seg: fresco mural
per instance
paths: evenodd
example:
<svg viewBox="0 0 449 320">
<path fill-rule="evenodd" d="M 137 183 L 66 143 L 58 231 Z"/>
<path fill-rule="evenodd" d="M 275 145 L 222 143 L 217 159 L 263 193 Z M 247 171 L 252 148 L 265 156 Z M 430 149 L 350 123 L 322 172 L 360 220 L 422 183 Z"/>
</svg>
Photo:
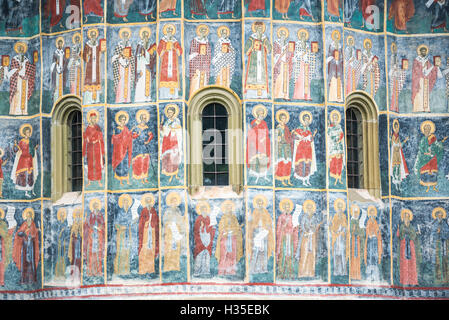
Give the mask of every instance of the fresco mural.
<svg viewBox="0 0 449 320">
<path fill-rule="evenodd" d="M 447 149 L 449 97 L 448 16 L 448 1 L 369 0 L 359 1 L 275 0 L 221 1 L 186 0 L 84 1 L 28 1 L 0 0 L 0 120 L 3 138 L 0 144 L 0 293 L 4 299 L 25 299 L 112 296 L 120 290 L 125 295 L 174 294 L 207 290 L 229 294 L 258 292 L 271 295 L 281 292 L 292 297 L 329 296 L 371 297 L 374 289 L 380 298 L 447 298 L 449 281 L 447 257 L 449 180 Z M 242 104 L 242 192 L 235 193 L 226 187 L 208 187 L 196 194 L 189 194 L 188 109 L 193 96 L 204 89 L 225 88 Z M 373 99 L 377 112 L 381 190 L 381 199 L 347 188 L 345 97 L 354 92 L 364 92 Z M 53 200 L 52 179 L 56 175 L 52 141 L 55 105 L 69 96 L 81 98 L 83 189 Z"/>
</svg>

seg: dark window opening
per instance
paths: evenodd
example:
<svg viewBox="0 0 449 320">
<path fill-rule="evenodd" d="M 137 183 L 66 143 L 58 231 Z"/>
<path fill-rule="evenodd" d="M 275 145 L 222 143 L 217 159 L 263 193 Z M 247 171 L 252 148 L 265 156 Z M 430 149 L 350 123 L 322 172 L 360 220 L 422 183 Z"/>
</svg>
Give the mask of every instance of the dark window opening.
<svg viewBox="0 0 449 320">
<path fill-rule="evenodd" d="M 348 187 L 358 189 L 363 188 L 363 145 L 362 122 L 362 116 L 359 110 L 350 106 L 346 111 L 346 130 L 347 152 L 347 169 Z"/>
<path fill-rule="evenodd" d="M 80 110 L 75 110 L 70 113 L 68 117 L 68 159 L 68 170 L 69 188 L 71 188 L 71 191 L 81 191 L 83 183 L 82 156 L 82 116 Z"/>
<path fill-rule="evenodd" d="M 202 147 L 203 153 L 202 157 L 203 161 L 203 186 L 225 185 L 229 185 L 229 169 L 227 157 L 228 153 L 227 128 L 228 128 L 228 114 L 226 108 L 219 104 L 213 103 L 208 105 L 203 109 L 202 116 Z"/>
</svg>

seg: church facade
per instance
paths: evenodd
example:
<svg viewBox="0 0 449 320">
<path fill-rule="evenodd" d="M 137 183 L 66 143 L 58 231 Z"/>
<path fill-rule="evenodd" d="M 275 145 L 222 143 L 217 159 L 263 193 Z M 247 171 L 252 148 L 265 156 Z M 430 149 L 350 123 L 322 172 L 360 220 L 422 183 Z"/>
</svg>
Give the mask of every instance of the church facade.
<svg viewBox="0 0 449 320">
<path fill-rule="evenodd" d="M 125 296 L 169 298 L 178 295 L 247 297 L 322 298 L 444 299 L 449 297 L 449 156 L 449 60 L 449 1 L 383 0 L 340 1 L 336 0 L 216 0 L 151 0 L 3 1 L 0 10 L 0 126 L 3 138 L 0 142 L 0 298 L 8 299 L 85 298 Z M 359 123 L 358 148 L 366 153 L 353 162 L 353 121 Z M 360 111 L 354 117 L 351 106 Z"/>
</svg>

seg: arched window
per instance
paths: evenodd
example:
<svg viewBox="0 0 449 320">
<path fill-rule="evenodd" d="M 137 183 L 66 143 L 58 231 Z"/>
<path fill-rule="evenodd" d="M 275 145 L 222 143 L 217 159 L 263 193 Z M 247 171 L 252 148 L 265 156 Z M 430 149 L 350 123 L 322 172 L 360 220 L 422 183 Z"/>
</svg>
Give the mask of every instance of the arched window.
<svg viewBox="0 0 449 320">
<path fill-rule="evenodd" d="M 236 95 L 232 92 L 220 87 L 209 86 L 200 90 L 190 99 L 187 114 L 187 129 L 188 133 L 187 150 L 187 174 L 189 193 L 195 195 L 202 187 L 215 186 L 231 186 L 234 192 L 240 193 L 243 186 L 243 161 L 242 118 L 242 104 Z"/>
<path fill-rule="evenodd" d="M 353 189 L 366 189 L 373 197 L 380 198 L 381 194 L 380 180 L 379 157 L 378 126 L 378 117 L 377 108 L 371 97 L 363 91 L 355 91 L 346 98 L 346 135 L 347 153 L 346 162 L 348 188 Z"/>
<path fill-rule="evenodd" d="M 79 98 L 74 96 L 67 96 L 56 104 L 53 111 L 52 120 L 51 146 L 52 166 L 51 174 L 52 176 L 52 200 L 59 200 L 64 193 L 81 191 L 83 186 L 82 143 L 82 120 L 81 103 Z"/>
</svg>

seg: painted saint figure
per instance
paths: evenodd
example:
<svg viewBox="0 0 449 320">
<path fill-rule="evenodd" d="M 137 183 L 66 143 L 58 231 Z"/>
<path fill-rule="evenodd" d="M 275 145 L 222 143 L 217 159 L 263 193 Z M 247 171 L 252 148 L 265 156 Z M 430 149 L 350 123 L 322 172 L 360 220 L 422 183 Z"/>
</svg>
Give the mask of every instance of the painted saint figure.
<svg viewBox="0 0 449 320">
<path fill-rule="evenodd" d="M 21 284 L 32 284 L 37 282 L 37 270 L 40 258 L 40 241 L 39 230 L 36 225 L 34 220 L 35 218 L 35 212 L 31 207 L 27 207 L 22 214 L 23 222 L 17 231 L 14 238 L 13 245 L 13 260 L 21 274 L 20 279 Z"/>
<path fill-rule="evenodd" d="M 363 19 L 362 20 L 362 28 L 366 27 L 366 28 L 370 29 L 374 29 L 375 27 L 374 23 L 371 21 L 375 20 L 372 18 L 373 14 L 372 13 L 374 12 L 371 8 L 377 4 L 377 0 L 360 0 L 360 10 L 362 14 Z"/>
<path fill-rule="evenodd" d="M 413 0 L 393 0 L 388 11 L 389 13 L 388 18 L 389 20 L 394 19 L 394 26 L 395 30 L 406 31 L 404 32 L 408 33 L 407 28 L 407 22 L 414 16 L 415 12 L 415 6 Z"/>
<path fill-rule="evenodd" d="M 298 227 L 293 225 L 292 217 L 291 213 L 294 207 L 292 200 L 285 198 L 280 201 L 279 206 L 281 213 L 278 218 L 276 226 L 276 268 L 279 279 L 290 279 L 293 277 L 294 267 L 294 254 L 296 251 L 298 243 Z"/>
<path fill-rule="evenodd" d="M 139 274 L 154 273 L 155 271 L 155 260 L 159 255 L 159 218 L 155 208 L 155 201 L 154 196 L 150 193 L 145 193 L 140 200 L 143 207 L 140 211 L 139 215 L 138 236 L 138 240 Z"/>
<path fill-rule="evenodd" d="M 203 200 L 198 202 L 196 209 L 198 215 L 195 221 L 193 233 L 194 241 L 195 242 L 193 255 L 194 259 L 194 270 L 193 274 L 196 276 L 211 276 L 210 260 L 212 255 L 214 235 L 216 231 L 214 226 L 211 224 L 211 220 L 209 216 L 211 209 L 209 203 Z"/>
<path fill-rule="evenodd" d="M 44 16 L 46 19 L 50 18 L 50 33 L 52 32 L 52 28 L 58 25 L 59 23 L 60 28 L 64 28 L 64 27 L 61 22 L 62 19 L 66 9 L 66 0 L 48 0 L 45 4 L 43 10 L 44 8 Z M 70 5 L 70 1 L 68 1 L 69 3 Z"/>
<path fill-rule="evenodd" d="M 161 125 L 160 131 L 162 138 L 161 148 L 160 152 L 161 156 L 161 173 L 169 178 L 170 183 L 174 177 L 179 180 L 179 169 L 182 159 L 182 126 L 180 120 L 177 118 L 180 111 L 178 105 L 174 104 L 168 104 L 165 108 L 164 113 L 166 118 Z"/>
<path fill-rule="evenodd" d="M 104 1 L 100 0 L 83 0 L 83 14 L 85 17 L 84 23 L 87 23 L 87 16 L 90 15 L 101 17 L 100 23 L 101 22 L 103 22 L 104 18 L 104 11 L 101 4 Z"/>
<path fill-rule="evenodd" d="M 120 29 L 119 34 L 120 39 L 121 39 L 115 48 L 112 58 L 113 75 L 115 96 L 115 103 L 127 103 L 131 102 L 131 90 L 134 86 L 135 70 L 135 58 L 133 54 L 130 40 L 131 34 L 130 28 L 126 27 Z"/>
<path fill-rule="evenodd" d="M 68 252 L 67 254 L 69 262 L 69 265 L 76 269 L 77 274 L 81 274 L 81 262 L 82 242 L 83 212 L 81 207 L 76 207 L 73 211 L 73 223 L 70 229 L 69 241 L 68 248 Z"/>
<path fill-rule="evenodd" d="M 218 37 L 219 37 L 215 46 L 214 55 L 212 59 L 212 65 L 214 66 L 215 74 L 215 85 L 222 86 L 227 88 L 231 87 L 232 80 L 235 69 L 236 57 L 236 51 L 231 42 L 230 37 L 230 31 L 229 27 L 225 26 L 220 26 L 217 30 Z"/>
<path fill-rule="evenodd" d="M 10 228 L 5 216 L 6 216 L 5 211 L 0 207 L 0 249 L 1 247 L 0 254 L 0 286 L 5 286 L 5 272 L 10 263 L 12 259 L 12 233 L 14 232 L 14 228 Z"/>
<path fill-rule="evenodd" d="M 357 10 L 358 8 L 358 4 L 359 0 L 344 0 L 343 4 L 344 10 L 344 23 L 349 27 L 351 27 L 351 22 L 354 14 Z"/>
<path fill-rule="evenodd" d="M 231 200 L 225 200 L 221 206 L 221 210 L 223 213 L 218 226 L 218 234 L 215 255 L 218 262 L 218 275 L 235 275 L 237 272 L 237 265 L 243 256 L 243 235 L 242 228 L 237 219 L 235 211 L 235 203 Z"/>
<path fill-rule="evenodd" d="M 135 81 L 135 95 L 134 102 L 147 102 L 152 100 L 152 94 L 153 82 L 156 77 L 156 43 L 151 44 L 149 40 L 151 33 L 151 29 L 147 27 L 142 27 L 139 32 L 140 40 L 137 46 L 135 54 L 135 66 L 136 70 Z"/>
<path fill-rule="evenodd" d="M 361 280 L 361 266 L 363 250 L 364 238 L 364 230 L 360 226 L 360 209 L 358 205 L 354 203 L 350 208 L 351 213 L 350 226 L 350 280 Z"/>
<path fill-rule="evenodd" d="M 299 225 L 299 231 L 300 237 L 295 256 L 299 258 L 298 273 L 298 278 L 315 277 L 316 275 L 316 266 L 319 229 L 323 221 L 319 221 L 319 217 L 316 213 L 316 202 L 310 199 L 304 201 L 302 208 L 304 213 L 300 218 Z"/>
<path fill-rule="evenodd" d="M 311 81 L 315 74 L 316 68 L 316 51 L 319 49 L 313 43 L 312 48 L 308 47 L 309 32 L 305 29 L 300 29 L 298 32 L 298 40 L 295 45 L 293 61 L 294 61 L 293 79 L 295 84 L 294 88 L 293 99 L 312 101 L 311 92 Z"/>
<path fill-rule="evenodd" d="M 83 155 L 86 159 L 87 165 L 87 175 L 88 181 L 86 187 L 90 185 L 93 182 L 98 182 L 99 187 L 102 187 L 102 183 L 101 183 L 104 165 L 105 165 L 105 152 L 103 135 L 101 127 L 98 125 L 99 117 L 99 112 L 95 110 L 92 110 L 87 113 L 87 117 L 88 125 L 85 130 L 83 134 Z"/>
<path fill-rule="evenodd" d="M 70 49 L 70 57 L 67 64 L 67 68 L 69 73 L 69 84 L 70 94 L 74 95 L 81 96 L 81 89 L 82 85 L 81 80 L 81 63 L 82 65 L 81 57 L 82 53 L 81 42 L 81 34 L 78 32 L 73 35 L 72 40 L 72 45 Z"/>
<path fill-rule="evenodd" d="M 354 43 L 354 36 L 348 36 L 346 41 L 347 45 L 345 52 L 345 94 L 348 95 L 357 89 L 361 75 L 362 65 L 362 54 L 360 50 L 355 48 Z"/>
<path fill-rule="evenodd" d="M 343 85 L 342 81 L 343 71 L 343 56 L 342 49 L 340 43 L 341 35 L 338 30 L 334 30 L 331 35 L 333 42 L 329 45 L 328 56 L 326 61 L 327 65 L 328 79 L 328 89 L 329 93 L 328 100 L 331 102 L 343 102 L 343 94 L 342 89 Z"/>
<path fill-rule="evenodd" d="M 332 219 L 330 228 L 332 240 L 331 246 L 332 250 L 332 255 L 333 275 L 338 276 L 342 276 L 347 274 L 347 264 L 349 256 L 349 252 L 348 248 L 349 242 L 347 217 L 345 213 L 346 205 L 345 201 L 341 198 L 337 198 L 334 202 L 334 208 L 336 212 Z"/>
<path fill-rule="evenodd" d="M 118 206 L 117 210 L 118 212 L 114 220 L 115 243 L 114 274 L 117 275 L 126 275 L 130 274 L 130 266 L 132 242 L 133 242 L 132 235 L 132 214 L 131 209 L 133 202 L 132 197 L 128 194 L 122 194 L 118 200 Z"/>
<path fill-rule="evenodd" d="M 147 109 L 140 109 L 136 114 L 136 121 L 138 125 L 132 129 L 132 167 L 133 179 L 140 180 L 142 184 L 148 183 L 149 174 L 151 163 L 150 147 L 150 143 L 154 136 L 149 127 L 148 126 L 148 122 L 150 119 L 150 115 Z"/>
<path fill-rule="evenodd" d="M 4 159 L 5 152 L 3 148 L 0 148 L 0 198 L 3 198 L 3 185 L 4 179 L 3 166 L 4 166 L 8 163 L 9 159 L 9 158 Z"/>
<path fill-rule="evenodd" d="M 444 137 L 440 142 L 435 135 L 435 124 L 429 120 L 421 122 L 420 129 L 424 136 L 421 139 L 419 143 L 418 153 L 415 164 L 414 169 L 415 174 L 420 176 L 420 185 L 427 187 L 426 191 L 427 193 L 432 186 L 434 191 L 438 191 L 437 187 L 438 181 L 438 168 L 443 158 L 443 152 L 444 148 L 442 144 L 448 137 Z"/>
<path fill-rule="evenodd" d="M 432 223 L 433 240 L 435 257 L 434 277 L 436 284 L 445 284 L 449 283 L 449 256 L 448 252 L 449 246 L 449 226 L 446 219 L 447 215 L 446 210 L 441 207 L 433 208 L 432 215 L 433 220 Z"/>
<path fill-rule="evenodd" d="M 244 76 L 244 92 L 248 98 L 268 98 L 269 90 L 268 58 L 268 56 L 271 52 L 271 45 L 269 40 L 264 33 L 267 26 L 262 21 L 257 21 L 253 23 L 251 28 L 253 32 L 245 44 L 244 51 L 247 57 L 246 68 Z"/>
<path fill-rule="evenodd" d="M 282 182 L 282 186 L 292 185 L 291 181 L 292 159 L 293 142 L 292 135 L 287 124 L 290 118 L 289 112 L 284 109 L 276 111 L 276 119 L 278 123 L 275 132 L 276 136 L 275 141 L 275 159 L 276 163 L 275 168 L 275 179 Z"/>
<path fill-rule="evenodd" d="M 274 6 L 277 12 L 281 13 L 282 15 L 282 19 L 288 19 L 288 11 L 291 4 L 292 0 L 275 0 Z"/>
<path fill-rule="evenodd" d="M 127 15 L 128 17 L 130 7 L 134 0 L 114 0 L 113 3 L 114 16 L 118 18 L 122 18 L 124 22 L 128 22 Z"/>
<path fill-rule="evenodd" d="M 399 63 L 398 58 L 397 49 L 397 45 L 394 41 L 391 45 L 392 61 L 389 73 L 391 95 L 390 110 L 395 112 L 399 112 L 399 96 L 404 86 L 406 78 L 406 70 L 408 69 L 408 65 L 405 62 Z"/>
<path fill-rule="evenodd" d="M 277 32 L 277 38 L 275 42 L 273 47 L 274 63 L 274 72 L 273 76 L 274 80 L 274 99 L 284 99 L 289 100 L 290 96 L 289 92 L 290 80 L 292 74 L 293 68 L 293 56 L 295 49 L 294 42 L 290 42 L 288 38 L 289 32 L 286 27 L 280 27 Z"/>
<path fill-rule="evenodd" d="M 159 12 L 161 17 L 162 17 L 162 13 L 166 12 L 170 12 L 175 16 L 177 16 L 176 10 L 177 0 L 159 0 Z"/>
<path fill-rule="evenodd" d="M 397 190 L 400 190 L 400 185 L 403 180 L 409 175 L 409 171 L 404 154 L 403 149 L 403 145 L 408 141 L 408 137 L 401 142 L 399 131 L 399 122 L 396 118 L 393 122 L 393 132 L 391 136 L 391 141 L 390 143 L 391 147 L 391 151 L 390 153 L 391 157 L 390 166 L 391 182 L 393 183 Z"/>
<path fill-rule="evenodd" d="M 189 0 L 190 6 L 190 11 L 193 19 L 195 15 L 200 16 L 205 16 L 206 19 L 210 19 L 209 18 L 207 14 L 206 5 L 207 0 Z"/>
<path fill-rule="evenodd" d="M 253 14 L 253 13 L 261 11 L 263 16 L 265 16 L 265 1 L 263 0 L 249 0 L 244 4 L 248 3 L 247 11 L 252 18 Z"/>
<path fill-rule="evenodd" d="M 410 225 L 413 218 L 413 213 L 408 209 L 402 209 L 400 214 L 402 222 L 397 230 L 396 236 L 399 238 L 399 265 L 400 283 L 403 285 L 418 285 L 418 272 L 421 259 L 419 235 L 414 226 Z"/>
<path fill-rule="evenodd" d="M 363 63 L 361 72 L 363 76 L 363 88 L 373 99 L 379 88 L 380 82 L 380 73 L 379 60 L 377 56 L 373 54 L 371 50 L 372 48 L 372 40 L 368 38 L 364 40 L 364 46 L 365 50 L 363 51 L 362 56 Z"/>
<path fill-rule="evenodd" d="M 329 16 L 329 19 L 332 23 L 332 18 L 335 18 L 335 16 L 338 20 L 338 22 L 341 22 L 340 15 L 340 9 L 343 9 L 343 5 L 342 1 L 338 0 L 327 0 L 327 12 Z"/>
<path fill-rule="evenodd" d="M 253 211 L 248 226 L 248 235 L 249 243 L 248 252 L 250 273 L 255 274 L 268 272 L 268 260 L 273 256 L 274 252 L 273 224 L 271 215 L 267 210 L 268 201 L 264 195 L 256 195 L 253 200 Z"/>
<path fill-rule="evenodd" d="M 218 18 L 221 18 L 222 15 L 227 14 L 231 14 L 231 18 L 235 18 L 234 10 L 235 6 L 236 0 L 219 0 L 217 7 L 217 12 Z"/>
<path fill-rule="evenodd" d="M 14 46 L 14 51 L 18 54 L 13 57 L 11 62 L 10 69 L 6 74 L 6 78 L 10 80 L 10 93 L 9 98 L 10 106 L 9 115 L 28 115 L 28 103 L 34 91 L 35 85 L 36 69 L 36 65 L 28 59 L 25 55 L 27 51 L 27 43 L 18 41 Z"/>
<path fill-rule="evenodd" d="M 56 247 L 57 245 L 56 254 L 56 261 L 54 273 L 55 278 L 65 278 L 66 266 L 66 259 L 68 252 L 68 233 L 69 231 L 67 221 L 67 213 L 66 208 L 62 207 L 57 212 L 57 220 L 55 228 L 56 234 Z"/>
<path fill-rule="evenodd" d="M 103 268 L 105 241 L 105 226 L 104 213 L 102 210 L 102 202 L 97 198 L 89 200 L 89 206 L 90 212 L 84 221 L 83 230 L 83 258 L 86 269 L 86 275 L 100 277 L 103 273 Z"/>
<path fill-rule="evenodd" d="M 31 138 L 33 130 L 32 126 L 27 123 L 20 126 L 19 132 L 22 138 L 19 142 L 15 140 L 13 150 L 16 154 L 11 173 L 11 177 L 16 189 L 24 191 L 27 197 L 31 197 L 30 190 L 34 196 L 34 187 L 39 173 L 38 160 L 38 154 L 37 150 L 39 146 Z"/>
<path fill-rule="evenodd" d="M 98 40 L 99 31 L 95 28 L 87 30 L 87 34 L 88 40 L 84 46 L 83 55 L 83 59 L 85 62 L 84 69 L 83 98 L 83 103 L 87 104 L 100 103 L 100 95 L 102 87 L 101 70 L 101 54 L 105 49 L 101 47 L 100 43 Z"/>
<path fill-rule="evenodd" d="M 367 209 L 368 220 L 366 224 L 366 235 L 364 249 L 364 260 L 366 267 L 366 271 L 365 271 L 367 279 L 372 282 L 379 282 L 380 278 L 381 262 L 383 250 L 382 243 L 382 235 L 381 230 L 378 223 L 376 219 L 377 213 L 377 208 L 371 204 Z"/>
<path fill-rule="evenodd" d="M 294 177 L 302 182 L 305 186 L 311 186 L 309 179 L 317 170 L 317 164 L 316 160 L 314 138 L 317 132 L 316 128 L 312 135 L 312 132 L 310 128 L 313 118 L 312 113 L 308 111 L 302 111 L 299 116 L 300 126 L 292 132 L 294 149 L 293 148 L 294 170 Z"/>
<path fill-rule="evenodd" d="M 445 0 L 435 0 L 431 1 L 427 1 L 426 6 L 431 10 L 432 18 L 430 28 L 432 32 L 439 29 L 443 29 L 444 32 L 448 32 L 447 25 L 447 20 L 449 16 L 449 1 Z"/>
<path fill-rule="evenodd" d="M 132 141 L 133 137 L 131 132 L 126 125 L 129 120 L 129 114 L 125 111 L 118 111 L 115 116 L 116 128 L 115 126 L 111 140 L 113 150 L 112 155 L 112 166 L 114 173 L 114 178 L 120 181 L 120 185 L 123 185 L 123 180 L 126 180 L 129 185 L 129 170 L 131 165 L 132 153 L 132 148 L 133 146 Z"/>
<path fill-rule="evenodd" d="M 174 191 L 168 194 L 166 198 L 166 203 L 168 207 L 165 212 L 163 218 L 163 231 L 164 251 L 163 272 L 174 271 L 181 271 L 181 255 L 184 255 L 186 238 L 185 231 L 185 221 L 179 207 L 181 203 L 181 195 Z"/>
<path fill-rule="evenodd" d="M 337 183 L 343 184 L 342 179 L 342 172 L 344 168 L 345 162 L 345 151 L 344 140 L 345 136 L 342 128 L 340 123 L 341 121 L 341 115 L 339 111 L 334 110 L 329 114 L 330 122 L 327 133 L 329 141 L 328 145 L 329 169 L 329 174 L 335 181 L 334 185 L 337 185 Z"/>
<path fill-rule="evenodd" d="M 180 79 L 180 73 L 179 58 L 182 54 L 183 50 L 179 42 L 174 37 L 176 29 L 175 24 L 165 24 L 162 30 L 164 35 L 160 41 L 157 50 L 158 54 L 160 57 L 159 84 L 160 96 L 164 98 L 169 98 L 176 99 L 178 96 L 181 84 Z"/>
<path fill-rule="evenodd" d="M 51 85 L 53 89 L 53 103 L 56 103 L 57 100 L 64 95 L 64 89 L 66 81 L 67 74 L 67 70 L 68 58 L 64 49 L 63 48 L 65 42 L 64 38 L 61 36 L 56 39 L 56 49 L 53 54 L 52 63 L 50 68 L 51 76 Z"/>
<path fill-rule="evenodd" d="M 156 11 L 157 11 L 156 6 L 156 4 L 157 0 L 139 0 L 138 2 L 139 14 L 144 16 L 146 21 L 148 21 L 148 17 L 149 15 L 151 19 L 154 19 Z"/>
<path fill-rule="evenodd" d="M 271 162 L 271 145 L 270 134 L 267 123 L 264 119 L 266 118 L 268 111 L 266 107 L 260 104 L 253 107 L 252 113 L 255 119 L 250 122 L 247 137 L 247 150 L 246 159 L 249 172 L 250 175 L 256 177 L 256 184 L 260 178 L 263 178 L 269 182 L 268 175 Z"/>
<path fill-rule="evenodd" d="M 209 33 L 209 29 L 205 24 L 200 24 L 196 29 L 197 36 L 192 39 L 190 46 L 189 57 L 188 56 L 189 64 L 190 94 L 189 97 L 192 97 L 195 92 L 200 89 L 208 85 L 210 76 L 211 54 L 211 46 L 207 37 Z M 199 1 L 201 0 L 194 0 Z"/>
</svg>

